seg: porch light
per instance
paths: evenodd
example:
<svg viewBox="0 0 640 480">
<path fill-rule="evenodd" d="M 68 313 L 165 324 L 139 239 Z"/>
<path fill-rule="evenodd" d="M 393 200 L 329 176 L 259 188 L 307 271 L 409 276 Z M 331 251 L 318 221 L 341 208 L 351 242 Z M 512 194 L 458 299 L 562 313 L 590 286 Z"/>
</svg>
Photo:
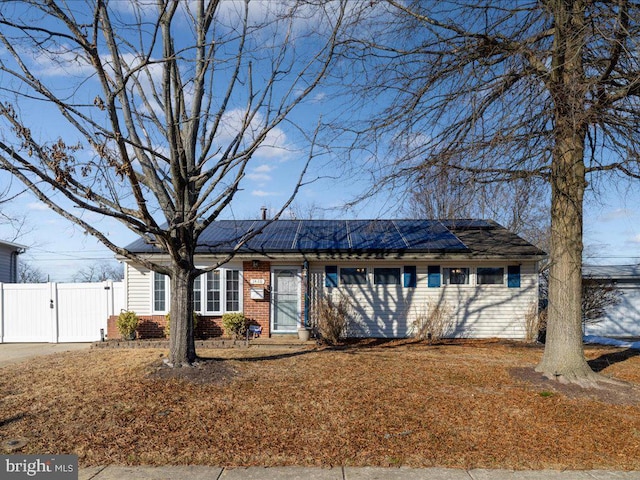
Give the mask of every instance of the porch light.
<svg viewBox="0 0 640 480">
<path fill-rule="evenodd" d="M 253 260 L 252 262 L 252 266 L 255 270 L 256 269 L 258 268 L 260 263 L 259 260 Z"/>
</svg>

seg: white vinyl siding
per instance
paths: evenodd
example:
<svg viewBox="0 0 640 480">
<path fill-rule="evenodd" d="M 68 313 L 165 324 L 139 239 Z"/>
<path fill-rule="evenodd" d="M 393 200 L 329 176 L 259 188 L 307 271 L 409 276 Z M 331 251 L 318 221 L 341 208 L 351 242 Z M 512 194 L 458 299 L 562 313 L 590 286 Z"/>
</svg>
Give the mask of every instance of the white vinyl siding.
<svg viewBox="0 0 640 480">
<path fill-rule="evenodd" d="M 126 296 L 126 309 L 135 312 L 139 315 L 150 315 L 152 312 L 152 286 L 153 272 L 143 267 L 137 266 L 127 263 L 125 270 Z"/>
<path fill-rule="evenodd" d="M 16 275 L 15 268 L 17 263 L 14 258 L 14 254 L 15 248 L 10 247 L 0 244 L 0 283 L 11 283 L 16 281 Z"/>
<path fill-rule="evenodd" d="M 616 288 L 621 292 L 620 301 L 617 305 L 611 305 L 606 308 L 605 315 L 601 320 L 594 324 L 585 324 L 584 329 L 585 335 L 589 335 L 615 337 L 640 337 L 640 281 L 635 281 L 631 283 L 618 282 Z"/>
<path fill-rule="evenodd" d="M 443 275 L 446 268 L 469 268 L 469 283 L 460 285 L 446 285 L 436 288 L 428 288 L 428 266 L 437 262 L 415 262 L 417 269 L 417 288 L 407 288 L 400 284 L 374 284 L 374 268 L 402 268 L 402 264 L 389 262 L 371 263 L 364 262 L 359 264 L 351 263 L 343 266 L 367 268 L 368 282 L 363 285 L 341 285 L 332 289 L 324 289 L 325 263 L 311 266 L 312 303 L 322 294 L 331 290 L 332 295 L 347 294 L 354 304 L 355 320 L 349 332 L 350 336 L 392 338 L 412 336 L 416 317 L 425 313 L 431 305 L 446 305 L 451 311 L 451 328 L 447 336 L 452 337 L 483 338 L 489 337 L 524 338 L 526 334 L 525 316 L 531 305 L 537 305 L 538 280 L 535 262 L 523 263 L 520 270 L 521 288 L 508 288 L 505 281 L 501 284 L 477 285 L 476 268 L 484 266 L 479 262 L 471 262 L 464 264 L 441 263 Z M 500 264 L 494 261 L 486 267 L 498 267 L 506 269 L 509 263 Z"/>
</svg>

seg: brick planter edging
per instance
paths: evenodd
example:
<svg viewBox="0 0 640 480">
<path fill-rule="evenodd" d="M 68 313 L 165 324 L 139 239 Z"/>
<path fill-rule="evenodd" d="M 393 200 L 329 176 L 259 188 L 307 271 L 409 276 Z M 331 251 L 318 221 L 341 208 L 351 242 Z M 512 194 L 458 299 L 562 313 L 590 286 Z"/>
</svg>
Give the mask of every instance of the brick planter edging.
<svg viewBox="0 0 640 480">
<path fill-rule="evenodd" d="M 167 349 L 169 348 L 169 344 L 168 340 L 134 340 L 130 341 L 122 340 L 111 340 L 109 341 L 92 343 L 92 348 L 160 348 Z M 247 342 L 243 340 L 219 339 L 213 340 L 200 340 L 195 341 L 195 347 L 198 348 L 208 349 L 225 348 L 247 348 L 248 346 Z"/>
</svg>

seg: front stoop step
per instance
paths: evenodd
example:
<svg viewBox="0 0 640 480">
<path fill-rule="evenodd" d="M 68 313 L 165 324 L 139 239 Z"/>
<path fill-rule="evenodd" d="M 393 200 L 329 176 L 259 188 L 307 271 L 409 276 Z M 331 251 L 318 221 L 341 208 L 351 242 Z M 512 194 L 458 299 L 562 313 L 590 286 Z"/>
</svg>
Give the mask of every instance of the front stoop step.
<svg viewBox="0 0 640 480">
<path fill-rule="evenodd" d="M 250 339 L 249 342 L 250 347 L 273 348 L 289 348 L 312 347 L 318 345 L 315 339 L 304 341 L 298 339 L 297 335 L 278 335 L 280 336 L 266 337 L 265 338 L 259 337 L 254 339 Z"/>
</svg>

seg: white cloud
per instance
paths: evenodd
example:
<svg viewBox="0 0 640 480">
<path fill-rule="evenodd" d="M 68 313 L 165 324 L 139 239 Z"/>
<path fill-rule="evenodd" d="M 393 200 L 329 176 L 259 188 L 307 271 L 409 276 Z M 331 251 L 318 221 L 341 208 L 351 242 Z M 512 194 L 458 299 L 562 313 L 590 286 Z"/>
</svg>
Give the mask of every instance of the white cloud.
<svg viewBox="0 0 640 480">
<path fill-rule="evenodd" d="M 282 160 L 286 159 L 291 153 L 293 149 L 288 143 L 286 134 L 281 128 L 276 127 L 270 129 L 264 136 L 264 138 L 255 152 L 255 157 L 261 157 L 270 159 L 275 158 Z M 245 122 L 246 110 L 238 108 L 227 111 L 222 117 L 220 131 L 217 136 L 217 140 L 222 146 L 226 146 L 237 134 L 242 129 Z M 253 117 L 250 123 L 245 129 L 243 142 L 245 147 L 249 146 L 264 134 L 266 128 L 264 116 L 258 111 Z"/>
<path fill-rule="evenodd" d="M 276 192 L 271 192 L 260 190 L 255 190 L 250 193 L 254 196 L 261 197 L 275 196 L 280 195 Z"/>
<path fill-rule="evenodd" d="M 603 222 L 608 222 L 617 220 L 622 219 L 627 219 L 633 216 L 636 213 L 628 209 L 622 208 L 618 208 L 611 211 L 605 213 L 599 217 L 599 220 Z"/>
<path fill-rule="evenodd" d="M 122 13 L 132 14 L 136 13 L 141 14 L 144 18 L 154 14 L 157 14 L 158 8 L 157 0 L 141 0 L 133 1 L 129 0 L 127 1 L 118 1 L 109 3 L 109 7 L 115 11 Z"/>
<path fill-rule="evenodd" d="M 252 172 L 252 173 L 247 174 L 247 178 L 254 181 L 261 182 L 267 182 L 273 179 L 272 178 L 271 176 L 267 174 L 261 173 Z"/>
<path fill-rule="evenodd" d="M 319 103 L 325 100 L 327 96 L 327 94 L 323 92 L 319 92 L 314 95 L 311 100 L 312 103 Z"/>
<path fill-rule="evenodd" d="M 636 244 L 640 244 L 640 234 L 637 234 L 627 241 L 630 243 Z"/>
<path fill-rule="evenodd" d="M 86 58 L 73 51 L 71 46 L 62 44 L 58 46 L 57 50 L 50 52 L 41 49 L 37 50 L 33 49 L 20 49 L 19 53 L 22 58 L 29 58 L 34 65 L 37 73 L 43 76 L 85 76 L 89 75 L 93 72 L 93 68 Z"/>
<path fill-rule="evenodd" d="M 261 164 L 263 165 L 257 166 L 254 170 L 255 172 L 264 173 L 268 173 L 274 170 L 276 168 L 271 165 L 265 164 Z"/>
<path fill-rule="evenodd" d="M 265 183 L 272 181 L 273 177 L 269 173 L 276 169 L 274 167 L 267 164 L 262 164 L 252 169 L 252 171 L 246 175 L 248 179 L 258 182 Z"/>
<path fill-rule="evenodd" d="M 49 207 L 45 204 L 41 202 L 31 202 L 27 204 L 27 208 L 30 210 L 39 211 L 48 211 Z"/>
</svg>

